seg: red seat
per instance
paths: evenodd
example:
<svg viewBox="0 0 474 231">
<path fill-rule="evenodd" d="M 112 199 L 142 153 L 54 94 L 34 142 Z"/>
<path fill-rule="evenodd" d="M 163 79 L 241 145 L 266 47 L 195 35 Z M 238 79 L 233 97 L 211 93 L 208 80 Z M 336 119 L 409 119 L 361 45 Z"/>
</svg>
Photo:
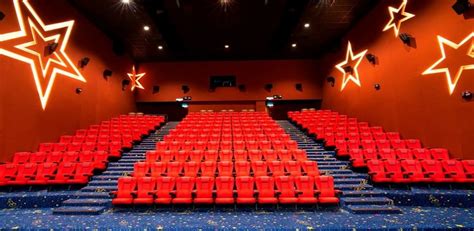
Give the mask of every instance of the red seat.
<svg viewBox="0 0 474 231">
<path fill-rule="evenodd" d="M 203 151 L 201 150 L 194 150 L 190 152 L 189 157 L 190 161 L 201 162 L 203 158 Z"/>
<path fill-rule="evenodd" d="M 397 158 L 396 152 L 392 149 L 388 148 L 389 149 L 383 149 L 379 150 L 379 155 L 381 160 L 396 160 Z"/>
<path fill-rule="evenodd" d="M 165 174 L 167 167 L 167 162 L 155 162 L 151 163 L 148 163 L 151 173 L 151 177 L 152 177 L 156 178 L 167 175 Z"/>
<path fill-rule="evenodd" d="M 339 198 L 336 197 L 336 191 L 334 188 L 334 181 L 332 176 L 318 176 L 320 177 L 315 177 L 315 182 L 320 193 L 318 196 L 319 203 L 324 204 L 335 204 L 339 203 Z"/>
<path fill-rule="evenodd" d="M 32 180 L 34 179 L 36 175 L 37 165 L 36 163 L 26 163 L 18 166 L 18 168 L 16 176 L 12 179 L 8 181 L 7 182 L 8 185 L 27 185 L 27 182 Z"/>
<path fill-rule="evenodd" d="M 94 158 L 93 160 L 95 168 L 99 170 L 104 170 L 107 168 L 108 160 L 108 153 L 107 153 L 103 151 L 98 151 L 94 152 Z"/>
<path fill-rule="evenodd" d="M 52 151 L 58 152 L 62 152 L 66 151 L 68 147 L 71 144 L 56 143 L 53 145 L 53 149 Z M 41 147 L 40 149 L 39 152 L 48 152 L 46 151 L 42 151 Z"/>
<path fill-rule="evenodd" d="M 255 204 L 256 200 L 254 196 L 255 192 L 254 191 L 254 178 L 252 177 L 246 176 L 242 176 L 240 177 L 236 177 L 236 181 L 237 197 L 236 202 L 239 204 Z"/>
<path fill-rule="evenodd" d="M 210 150 L 217 150 L 215 151 L 219 150 L 219 141 L 209 141 L 207 145 L 207 149 Z"/>
<path fill-rule="evenodd" d="M 287 150 L 294 150 L 298 149 L 298 145 L 296 141 L 292 140 L 289 140 L 285 142 L 285 146 Z"/>
<path fill-rule="evenodd" d="M 406 144 L 404 140 L 392 140 L 390 141 L 393 149 L 404 149 L 406 148 Z"/>
<path fill-rule="evenodd" d="M 247 140 L 246 142 L 246 146 L 247 150 L 258 150 L 258 143 L 255 141 L 251 140 Z"/>
<path fill-rule="evenodd" d="M 411 150 L 409 149 L 397 149 L 396 152 L 397 158 L 400 160 L 412 160 L 413 158 L 413 154 Z"/>
<path fill-rule="evenodd" d="M 385 172 L 388 178 L 389 177 L 391 182 L 400 183 L 406 183 L 410 182 L 410 180 L 404 177 L 400 163 L 398 160 L 392 160 L 394 159 L 390 160 L 386 160 L 384 161 L 384 165 L 386 172 Z"/>
<path fill-rule="evenodd" d="M 58 163 L 58 164 L 62 162 L 63 157 L 63 153 L 61 152 L 51 152 L 47 154 L 46 162 L 51 163 Z"/>
<path fill-rule="evenodd" d="M 347 133 L 347 136 L 348 140 L 353 140 L 358 141 L 360 140 L 360 136 L 359 133 L 352 132 L 348 132 L 350 133 Z"/>
<path fill-rule="evenodd" d="M 365 162 L 366 162 L 364 158 L 364 153 L 362 149 L 351 149 L 350 152 L 350 159 L 351 165 L 355 168 L 359 168 L 364 167 L 366 166 Z"/>
<path fill-rule="evenodd" d="M 244 150 L 245 148 L 245 142 L 241 140 L 235 140 L 235 139 L 234 137 L 233 146 L 234 150 Z"/>
<path fill-rule="evenodd" d="M 349 154 L 349 150 L 348 148 L 345 140 L 337 140 L 336 139 L 335 144 L 336 149 L 335 149 L 337 156 L 342 157 L 347 157 Z"/>
<path fill-rule="evenodd" d="M 258 144 L 260 150 L 264 150 L 271 149 L 272 147 L 271 143 L 272 142 L 268 141 L 264 140 L 266 141 L 259 141 Z"/>
<path fill-rule="evenodd" d="M 186 162 L 188 160 L 189 156 L 189 151 L 185 150 L 180 150 L 180 152 L 179 150 L 175 156 L 175 161 L 180 162 Z"/>
<path fill-rule="evenodd" d="M 218 157 L 218 151 L 216 150 L 208 150 L 204 152 L 204 157 L 205 161 L 211 161 L 216 162 Z"/>
<path fill-rule="evenodd" d="M 289 151 L 292 153 L 294 159 L 298 161 L 304 161 L 308 160 L 307 156 L 306 151 L 300 149 L 296 149 L 296 150 Z"/>
<path fill-rule="evenodd" d="M 278 158 L 279 156 L 280 161 L 291 161 L 292 159 L 292 155 L 290 151 L 288 150 L 277 150 Z"/>
<path fill-rule="evenodd" d="M 174 151 L 168 150 L 163 152 L 159 151 L 158 152 L 160 155 L 161 153 L 160 157 L 160 161 L 163 162 L 169 162 L 174 160 L 175 155 L 174 153 L 178 151 Z"/>
<path fill-rule="evenodd" d="M 133 176 L 137 178 L 139 178 L 149 176 L 150 172 L 150 166 L 146 163 L 148 162 L 136 162 L 134 165 L 134 169 Z"/>
<path fill-rule="evenodd" d="M 376 145 L 378 150 L 386 149 L 390 149 L 391 148 L 390 141 L 386 140 L 376 140 Z"/>
<path fill-rule="evenodd" d="M 156 196 L 155 203 L 158 204 L 170 204 L 172 200 L 172 198 L 171 194 L 173 190 L 175 187 L 175 178 L 173 177 L 157 177 L 156 180 L 156 188 L 157 190 L 155 196 Z"/>
<path fill-rule="evenodd" d="M 383 132 L 377 132 L 372 134 L 374 139 L 377 141 L 378 140 L 386 140 L 387 138 L 386 134 Z"/>
<path fill-rule="evenodd" d="M 4 164 L 0 165 L 0 186 L 8 185 L 7 184 L 7 182 L 10 181 L 14 180 L 17 174 L 18 166 L 18 164 L 8 163 L 6 164 Z"/>
<path fill-rule="evenodd" d="M 89 182 L 90 176 L 91 178 L 94 174 L 93 175 L 94 167 L 94 163 L 90 162 L 86 162 L 82 163 L 78 163 L 76 166 L 75 174 L 67 181 L 67 183 L 72 184 L 86 184 Z"/>
<path fill-rule="evenodd" d="M 81 150 L 84 151 L 94 151 L 96 148 L 96 143 L 93 143 L 89 142 L 87 143 L 83 143 L 81 147 Z"/>
<path fill-rule="evenodd" d="M 84 142 L 87 143 L 96 143 L 97 141 L 97 135 L 88 135 L 87 137 L 86 135 Z"/>
<path fill-rule="evenodd" d="M 267 162 L 267 164 L 269 168 L 270 172 L 272 176 L 281 176 L 285 175 L 284 165 L 283 162 L 279 161 L 270 161 L 272 162 Z"/>
<path fill-rule="evenodd" d="M 14 164 L 21 164 L 29 162 L 30 157 L 31 153 L 27 152 L 18 152 L 14 154 L 12 162 Z"/>
<path fill-rule="evenodd" d="M 275 182 L 277 187 L 278 193 L 278 199 L 279 203 L 284 204 L 294 204 L 298 202 L 298 198 L 296 196 L 296 191 L 294 182 L 293 177 L 285 176 L 278 176 L 280 177 L 275 177 Z"/>
<path fill-rule="evenodd" d="M 218 175 L 221 176 L 233 176 L 233 163 L 230 161 L 220 161 L 222 162 L 218 162 L 217 167 L 218 171 Z"/>
<path fill-rule="evenodd" d="M 74 173 L 76 169 L 76 163 L 68 162 L 63 162 L 59 164 L 58 169 L 53 180 L 49 181 L 50 183 L 57 184 L 66 184 L 68 180 L 72 178 Z"/>
<path fill-rule="evenodd" d="M 422 148 L 422 146 L 420 140 L 416 139 L 408 139 L 406 140 L 405 141 L 406 145 L 408 149 L 417 149 Z"/>
<path fill-rule="evenodd" d="M 423 148 L 419 148 L 421 149 L 414 149 L 413 148 L 412 153 L 415 159 L 422 160 L 428 160 L 432 159 L 431 154 L 429 150 L 430 149 Z"/>
<path fill-rule="evenodd" d="M 217 177 L 215 178 L 216 184 L 216 196 L 215 200 L 216 204 L 233 204 L 235 200 L 233 196 L 234 182 L 234 178 L 229 176 L 224 176 L 222 177 Z"/>
<path fill-rule="evenodd" d="M 200 169 L 200 163 L 192 161 L 188 162 L 185 162 L 184 165 L 184 176 L 193 177 L 197 177 L 199 169 Z"/>
<path fill-rule="evenodd" d="M 109 142 L 100 142 L 96 144 L 96 150 L 99 151 L 104 151 L 108 152 L 109 150 Z"/>
<path fill-rule="evenodd" d="M 439 148 L 433 148 L 435 149 L 430 149 L 430 151 L 431 155 L 434 160 L 449 160 L 449 154 L 447 149 Z"/>
<path fill-rule="evenodd" d="M 246 150 L 234 150 L 234 157 L 235 161 L 247 161 L 248 159 L 248 154 Z"/>
<path fill-rule="evenodd" d="M 202 162 L 200 166 L 201 174 L 201 176 L 205 176 L 214 177 L 216 174 L 216 162 L 210 161 L 204 161 L 206 162 Z M 221 161 L 220 163 L 222 163 Z M 232 176 L 231 174 L 230 176 Z"/>
<path fill-rule="evenodd" d="M 345 143 L 347 144 L 347 148 L 350 150 L 355 149 L 359 149 L 360 147 L 360 140 L 349 140 Z"/>
<path fill-rule="evenodd" d="M 53 143 L 41 143 L 39 146 L 39 147 L 38 151 L 41 152 L 49 152 L 53 151 Z M 64 151 L 63 149 L 62 151 Z"/>
<path fill-rule="evenodd" d="M 262 151 L 260 150 L 249 150 L 248 153 L 249 157 L 251 161 L 258 161 L 262 160 Z"/>
<path fill-rule="evenodd" d="M 88 151 L 84 152 L 80 152 L 79 155 L 79 162 L 94 162 L 94 157 L 95 153 L 93 152 Z"/>
<path fill-rule="evenodd" d="M 196 179 L 196 191 L 194 201 L 194 203 L 199 204 L 210 204 L 214 203 L 213 193 L 214 185 L 214 177 L 199 177 L 197 178 Z"/>
<path fill-rule="evenodd" d="M 192 202 L 192 193 L 194 188 L 195 182 L 195 178 L 191 177 L 177 177 L 176 180 L 176 189 L 175 196 L 172 201 L 173 204 L 191 204 Z"/>
<path fill-rule="evenodd" d="M 469 178 L 474 178 L 474 160 L 463 160 L 462 162 L 465 172 L 466 176 Z"/>
<path fill-rule="evenodd" d="M 155 151 L 147 151 L 145 155 L 145 161 L 148 163 L 153 163 L 159 161 L 160 156 L 159 152 Z"/>
<path fill-rule="evenodd" d="M 252 161 L 251 164 L 253 175 L 254 177 L 261 176 L 267 176 L 267 166 L 266 162 L 262 161 Z"/>
<path fill-rule="evenodd" d="M 442 166 L 440 162 L 436 160 L 421 160 L 421 165 L 424 171 L 425 176 L 429 178 L 431 182 L 435 182 L 440 183 L 449 181 L 446 177 Z"/>
<path fill-rule="evenodd" d="M 250 176 L 250 172 L 251 168 L 249 162 L 243 161 L 238 161 L 236 162 L 235 163 L 235 168 L 236 176 Z"/>
<path fill-rule="evenodd" d="M 137 190 L 135 194 L 135 198 L 133 200 L 133 204 L 140 205 L 152 205 L 154 202 L 154 195 L 156 192 L 156 182 L 155 178 L 149 177 L 139 177 L 141 178 L 137 178 Z"/>
<path fill-rule="evenodd" d="M 28 181 L 28 184 L 37 185 L 46 185 L 48 184 L 50 180 L 54 179 L 55 172 L 57 169 L 57 164 L 55 163 L 44 163 L 38 165 L 35 178 L 32 180 Z"/>
<path fill-rule="evenodd" d="M 464 171 L 464 168 L 462 162 L 457 160 L 442 160 L 441 163 L 443 167 L 445 174 L 450 177 L 448 178 L 452 181 L 460 183 L 473 182 L 474 182 L 474 178 L 472 178 L 468 179 Z"/>
<path fill-rule="evenodd" d="M 232 150 L 221 150 L 219 153 L 219 160 L 222 161 L 233 161 L 233 154 Z"/>
<path fill-rule="evenodd" d="M 315 176 L 319 176 L 319 171 L 318 167 L 317 162 L 313 161 L 304 161 L 300 162 L 302 169 L 303 167 L 304 175 Z"/>
<path fill-rule="evenodd" d="M 401 161 L 400 164 L 403 170 L 404 175 L 408 177 L 409 178 L 411 182 L 424 182 L 430 179 L 426 178 L 425 177 L 421 164 L 418 160 L 407 159 Z"/>
<path fill-rule="evenodd" d="M 136 178 L 128 177 L 120 177 L 118 181 L 118 190 L 114 192 L 111 194 L 115 196 L 112 200 L 112 204 L 115 205 L 130 205 L 132 204 L 134 199 L 133 194 L 135 192 L 137 183 Z"/>
<path fill-rule="evenodd" d="M 374 149 L 375 151 L 376 147 L 375 141 L 371 140 L 362 140 L 361 143 L 362 148 L 365 149 Z"/>
<path fill-rule="evenodd" d="M 167 176 L 172 177 L 177 177 L 181 176 L 182 171 L 183 167 L 183 163 L 177 162 L 169 162 L 167 165 Z"/>
<path fill-rule="evenodd" d="M 364 133 L 360 133 L 360 138 L 362 141 L 369 140 L 373 140 L 373 138 L 372 133 L 368 132 L 362 132 Z"/>
<path fill-rule="evenodd" d="M 73 138 L 73 136 L 61 136 L 60 139 L 60 141 L 58 142 L 63 143 L 71 143 Z"/>
<path fill-rule="evenodd" d="M 29 162 L 32 163 L 43 163 L 45 162 L 47 158 L 47 154 L 43 152 L 35 152 L 37 153 L 32 153 L 30 154 L 30 158 Z M 53 153 L 55 152 L 50 152 Z"/>
<path fill-rule="evenodd" d="M 386 174 L 384 164 L 382 161 L 378 160 L 369 160 L 368 162 L 367 160 L 368 173 L 371 177 L 371 180 L 376 183 L 385 183 L 390 181 Z"/>
<path fill-rule="evenodd" d="M 389 140 L 400 140 L 400 134 L 397 132 L 387 132 L 386 135 Z"/>
<path fill-rule="evenodd" d="M 273 177 L 272 177 L 265 176 L 255 177 L 256 187 L 258 191 L 258 200 L 257 200 L 259 204 L 275 204 L 279 201 L 278 200 L 275 196 L 275 186 Z"/>
<path fill-rule="evenodd" d="M 109 145 L 109 156 L 115 158 L 120 158 L 122 155 L 122 143 L 120 142 L 116 142 L 110 142 Z"/>
<path fill-rule="evenodd" d="M 277 150 L 281 149 L 285 149 L 285 145 L 284 142 L 283 142 L 279 140 L 272 140 L 272 145 L 273 149 Z"/>
<path fill-rule="evenodd" d="M 315 204 L 319 201 L 318 200 L 315 196 L 316 191 L 315 190 L 315 186 L 314 177 L 310 176 L 297 176 L 299 177 L 295 177 L 295 181 L 298 195 L 298 201 L 297 199 L 298 204 Z"/>
<path fill-rule="evenodd" d="M 285 161 L 284 164 L 285 169 L 288 174 L 292 176 L 300 176 L 301 174 L 301 166 L 299 162 L 295 161 Z"/>
<path fill-rule="evenodd" d="M 222 141 L 220 144 L 220 149 L 223 150 L 232 150 L 232 141 Z"/>
</svg>

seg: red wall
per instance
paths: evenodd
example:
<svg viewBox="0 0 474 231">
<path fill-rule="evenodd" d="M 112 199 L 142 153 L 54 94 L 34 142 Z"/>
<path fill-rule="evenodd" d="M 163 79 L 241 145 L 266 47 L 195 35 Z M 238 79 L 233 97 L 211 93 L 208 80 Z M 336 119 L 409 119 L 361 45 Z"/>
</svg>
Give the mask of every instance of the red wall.
<svg viewBox="0 0 474 231">
<path fill-rule="evenodd" d="M 382 1 L 377 7 L 353 28 L 346 38 L 351 41 L 355 53 L 366 49 L 377 56 L 380 64 L 373 66 L 365 58 L 359 66 L 361 88 L 349 82 L 344 91 L 340 91 L 342 79 L 342 74 L 333 67 L 345 59 L 346 43 L 338 54 L 329 55 L 322 60 L 320 66 L 325 66 L 329 69 L 321 73 L 320 77 L 325 78 L 330 75 L 336 76 L 336 87 L 331 87 L 324 82 L 323 99 L 323 108 L 329 108 L 370 122 L 375 125 L 382 125 L 388 130 L 400 131 L 405 138 L 420 138 L 426 147 L 448 147 L 453 157 L 474 158 L 474 144 L 473 140 L 474 122 L 474 102 L 467 102 L 461 99 L 461 93 L 466 90 L 474 91 L 474 70 L 465 71 L 453 94 L 449 94 L 446 78 L 444 74 L 422 75 L 424 71 L 432 65 L 441 57 L 440 50 L 437 40 L 437 34 L 457 43 L 464 39 L 474 28 L 474 20 L 464 18 L 455 14 L 451 7 L 454 1 L 410 0 L 405 11 L 415 14 L 414 18 L 402 23 L 401 31 L 413 35 L 416 39 L 417 48 L 411 48 L 403 45 L 399 38 L 394 37 L 393 30 L 381 32 L 389 19 L 387 7 L 390 5 L 398 7 L 402 0 Z M 458 68 L 467 59 L 460 59 L 455 56 L 447 64 L 452 68 Z M 381 84 L 381 90 L 376 92 L 373 86 L 377 83 Z M 452 58 L 455 53 L 447 48 L 447 55 Z"/>
<path fill-rule="evenodd" d="M 0 54 L 0 161 L 9 160 L 14 152 L 24 150 L 28 151 L 35 150 L 40 142 L 56 141 L 63 134 L 70 134 L 75 130 L 120 114 L 135 110 L 134 97 L 130 90 L 123 92 L 121 88 L 121 80 L 126 76 L 126 72 L 131 66 L 131 61 L 125 57 L 118 57 L 113 54 L 111 47 L 111 41 L 87 20 L 63 0 L 32 0 L 31 3 L 46 25 L 71 20 L 76 20 L 66 51 L 74 64 L 87 55 L 90 59 L 88 66 L 80 72 L 88 82 L 85 83 L 58 75 L 46 108 L 42 109 L 30 66 Z M 18 30 L 18 25 L 12 2 L 4 0 L 0 2 L 0 8 L 6 15 L 5 19 L 0 23 L 0 33 L 4 33 Z M 102 74 L 105 68 L 113 70 L 113 76 L 107 81 L 103 79 Z M 78 95 L 74 92 L 78 86 L 84 90 L 82 94 Z"/>
<path fill-rule="evenodd" d="M 316 63 L 310 60 L 281 60 L 277 61 L 220 61 L 198 62 L 168 62 L 144 63 L 140 65 L 140 72 L 147 72 L 146 76 L 141 80 L 147 90 L 140 90 L 137 94 L 137 102 L 173 101 L 177 98 L 187 95 L 192 96 L 193 104 L 189 106 L 191 111 L 199 110 L 205 108 L 220 110 L 224 108 L 235 109 L 249 108 L 249 103 L 253 105 L 252 109 L 262 110 L 261 102 L 265 97 L 277 94 L 281 95 L 286 99 L 321 99 L 320 81 L 315 81 L 318 71 Z M 238 84 L 246 84 L 246 92 L 240 92 L 238 88 L 219 88 L 214 92 L 209 92 L 209 79 L 210 75 L 236 75 Z M 151 89 L 153 85 L 160 85 L 160 93 L 153 94 Z M 273 88 L 271 92 L 267 92 L 263 86 L 268 83 L 273 83 Z M 181 85 L 187 85 L 191 88 L 188 93 L 184 94 L 181 89 Z M 303 91 L 296 91 L 295 83 L 303 83 Z M 250 101 L 238 105 L 229 101 Z M 206 102 L 200 106 L 198 102 Z"/>
</svg>

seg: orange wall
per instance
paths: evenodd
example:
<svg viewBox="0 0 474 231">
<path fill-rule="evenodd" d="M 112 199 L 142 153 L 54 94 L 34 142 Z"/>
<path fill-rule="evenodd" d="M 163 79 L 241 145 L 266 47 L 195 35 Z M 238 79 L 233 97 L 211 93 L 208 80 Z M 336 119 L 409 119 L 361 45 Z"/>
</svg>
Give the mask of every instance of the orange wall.
<svg viewBox="0 0 474 231">
<path fill-rule="evenodd" d="M 88 83 L 85 83 L 58 75 L 45 111 L 43 111 L 35 86 L 30 66 L 26 64 L 2 55 L 0 57 L 0 161 L 10 160 L 12 154 L 16 151 L 28 151 L 35 150 L 40 142 L 56 141 L 63 134 L 70 134 L 75 130 L 120 114 L 135 110 L 134 98 L 131 91 L 121 91 L 121 81 L 131 66 L 131 61 L 125 57 L 118 57 L 113 54 L 111 47 L 111 41 L 87 20 L 63 0 L 30 0 L 31 3 L 46 24 L 61 22 L 73 19 L 75 23 L 66 51 L 74 64 L 87 55 L 91 60 L 86 68 L 81 71 Z M 6 15 L 5 19 L 0 22 L 0 33 L 19 30 L 13 7 L 12 1 L 2 0 L 0 4 L 0 8 Z M 114 71 L 113 76 L 107 81 L 102 78 L 102 73 L 106 67 Z M 78 86 L 84 90 L 82 94 L 78 95 L 74 92 Z"/>
<path fill-rule="evenodd" d="M 147 90 L 140 90 L 137 94 L 137 102 L 146 102 L 173 101 L 177 98 L 186 95 L 192 96 L 193 102 L 200 101 L 211 101 L 218 105 L 214 108 L 225 108 L 228 104 L 230 108 L 239 109 L 246 107 L 246 103 L 234 107 L 230 104 L 224 102 L 235 101 L 252 101 L 253 106 L 257 104 L 256 101 L 265 99 L 265 97 L 277 94 L 281 95 L 286 99 L 321 99 L 321 90 L 320 81 L 313 81 L 317 74 L 318 70 L 315 62 L 310 60 L 280 60 L 278 61 L 220 61 L 198 62 L 168 62 L 144 63 L 140 65 L 140 72 L 145 72 L 148 74 L 141 80 Z M 215 92 L 209 92 L 209 75 L 236 75 L 237 80 L 237 84 L 246 84 L 246 92 L 241 92 L 237 88 L 217 88 Z M 273 90 L 269 93 L 264 89 L 264 85 L 268 83 L 273 83 Z M 160 85 L 160 93 L 153 94 L 151 89 L 153 85 Z M 188 85 L 191 90 L 185 95 L 181 89 L 181 85 Z M 297 91 L 295 87 L 296 83 L 303 83 L 303 91 Z M 205 106 L 201 105 L 193 108 L 198 110 Z"/>
<path fill-rule="evenodd" d="M 426 147 L 443 147 L 448 148 L 453 156 L 474 159 L 474 144 L 473 140 L 474 122 L 474 102 L 467 102 L 461 99 L 461 93 L 466 90 L 474 91 L 474 71 L 466 71 L 457 86 L 453 95 L 449 94 L 445 74 L 420 75 L 441 57 L 436 35 L 440 35 L 457 43 L 464 39 L 474 28 L 474 19 L 466 19 L 456 14 L 450 7 L 455 1 L 409 0 L 406 10 L 417 16 L 403 23 L 400 31 L 413 35 L 416 39 L 417 48 L 410 48 L 402 44 L 401 40 L 394 37 L 393 30 L 381 32 L 389 19 L 387 7 L 391 5 L 398 7 L 402 0 L 381 1 L 377 7 L 353 28 L 347 37 L 352 43 L 354 51 L 358 52 L 367 49 L 378 57 L 380 65 L 372 66 L 365 58 L 361 63 L 359 69 L 361 88 L 350 82 L 342 93 L 340 89 L 343 75 L 333 67 L 344 59 L 346 50 L 346 43 L 339 53 L 329 55 L 322 60 L 320 65 L 328 68 L 320 77 L 325 78 L 330 75 L 336 76 L 336 87 L 331 87 L 324 80 L 323 95 L 323 108 L 329 108 L 370 122 L 375 125 L 383 125 L 387 130 L 400 131 L 405 138 L 420 138 Z M 453 58 L 449 63 L 449 67 L 456 68 L 463 63 L 459 59 Z M 381 84 L 381 90 L 376 92 L 373 86 L 376 82 Z M 453 54 L 449 50 L 448 55 Z"/>
</svg>

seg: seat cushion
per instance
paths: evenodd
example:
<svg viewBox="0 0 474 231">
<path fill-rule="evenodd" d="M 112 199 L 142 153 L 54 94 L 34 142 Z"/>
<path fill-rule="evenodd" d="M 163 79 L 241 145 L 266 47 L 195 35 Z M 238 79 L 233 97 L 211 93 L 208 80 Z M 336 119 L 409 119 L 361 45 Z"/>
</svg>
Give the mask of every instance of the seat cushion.
<svg viewBox="0 0 474 231">
<path fill-rule="evenodd" d="M 216 198 L 215 200 L 216 204 L 233 204 L 234 202 L 234 198 Z"/>
<path fill-rule="evenodd" d="M 318 199 L 314 197 L 298 197 L 298 201 L 296 201 L 300 204 L 316 204 L 318 201 Z"/>
<path fill-rule="evenodd" d="M 237 198 L 237 203 L 240 204 L 254 204 L 256 203 L 256 199 L 254 198 Z"/>
<path fill-rule="evenodd" d="M 259 197 L 258 199 L 258 203 L 261 204 L 276 204 L 278 203 L 278 199 L 274 197 Z"/>
<path fill-rule="evenodd" d="M 172 199 L 170 198 L 157 198 L 156 200 L 155 198 L 155 203 L 158 204 L 171 204 Z"/>
<path fill-rule="evenodd" d="M 294 197 L 279 197 L 278 199 L 281 204 L 294 204 L 298 202 L 298 198 Z"/>
<path fill-rule="evenodd" d="M 336 197 L 319 197 L 319 202 L 322 204 L 337 204 L 339 203 L 339 199 Z"/>
<path fill-rule="evenodd" d="M 116 198 L 112 200 L 112 204 L 115 205 L 131 205 L 133 202 L 133 198 Z"/>
<path fill-rule="evenodd" d="M 154 199 L 152 198 L 137 198 L 133 200 L 133 203 L 139 205 L 150 205 L 154 203 Z"/>
<path fill-rule="evenodd" d="M 192 202 L 192 198 L 174 198 L 172 201 L 173 204 L 191 204 Z"/>
</svg>

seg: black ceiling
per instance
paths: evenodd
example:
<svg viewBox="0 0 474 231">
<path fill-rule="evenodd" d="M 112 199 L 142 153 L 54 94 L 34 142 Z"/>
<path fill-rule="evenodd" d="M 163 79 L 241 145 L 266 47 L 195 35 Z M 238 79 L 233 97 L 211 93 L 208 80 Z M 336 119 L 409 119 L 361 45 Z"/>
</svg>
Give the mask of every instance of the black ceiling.
<svg viewBox="0 0 474 231">
<path fill-rule="evenodd" d="M 316 58 L 339 45 L 341 38 L 359 18 L 371 10 L 381 0 L 131 0 L 129 4 L 122 3 L 122 0 L 68 0 L 115 41 L 115 48 L 120 54 L 121 50 L 130 54 L 136 62 L 182 60 L 224 60 Z M 149 32 L 142 29 L 146 25 L 150 26 Z M 304 27 L 304 23 L 311 23 L 309 28 Z M 290 45 L 297 44 L 295 49 Z M 227 1 L 228 5 L 220 4 Z M 164 46 L 159 51 L 158 46 Z M 225 45 L 230 45 L 226 50 Z"/>
</svg>

